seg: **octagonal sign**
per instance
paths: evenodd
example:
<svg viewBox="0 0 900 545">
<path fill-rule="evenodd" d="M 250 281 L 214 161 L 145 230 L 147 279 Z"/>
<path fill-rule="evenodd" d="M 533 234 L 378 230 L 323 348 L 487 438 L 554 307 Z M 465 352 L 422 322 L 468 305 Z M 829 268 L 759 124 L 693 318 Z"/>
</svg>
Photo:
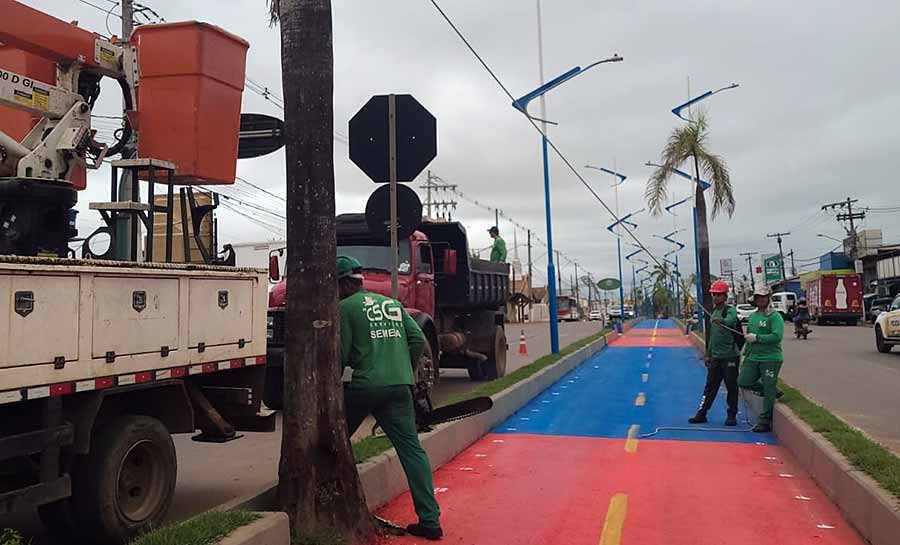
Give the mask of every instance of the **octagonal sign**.
<svg viewBox="0 0 900 545">
<path fill-rule="evenodd" d="M 388 95 L 375 95 L 351 119 L 349 123 L 349 137 L 350 159 L 369 177 L 376 183 L 390 182 L 389 130 L 389 104 Z M 437 147 L 436 118 L 411 95 L 395 95 L 396 113 L 397 177 L 399 182 L 410 182 L 436 157 Z"/>
</svg>

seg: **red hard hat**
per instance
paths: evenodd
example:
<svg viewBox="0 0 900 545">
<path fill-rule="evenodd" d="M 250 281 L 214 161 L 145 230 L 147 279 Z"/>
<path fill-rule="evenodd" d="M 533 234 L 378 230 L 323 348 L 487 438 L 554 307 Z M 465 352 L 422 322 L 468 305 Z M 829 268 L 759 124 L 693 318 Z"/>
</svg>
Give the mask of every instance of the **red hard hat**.
<svg viewBox="0 0 900 545">
<path fill-rule="evenodd" d="M 723 293 L 727 294 L 729 290 L 729 286 L 727 282 L 723 280 L 717 280 L 711 284 L 710 293 Z"/>
</svg>

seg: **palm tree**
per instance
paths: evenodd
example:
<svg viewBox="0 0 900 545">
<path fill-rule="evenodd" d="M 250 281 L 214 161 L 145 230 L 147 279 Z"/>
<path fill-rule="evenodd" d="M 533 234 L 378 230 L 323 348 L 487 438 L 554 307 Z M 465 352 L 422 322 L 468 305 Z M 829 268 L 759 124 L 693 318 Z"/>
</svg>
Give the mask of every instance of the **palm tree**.
<svg viewBox="0 0 900 545">
<path fill-rule="evenodd" d="M 272 24 L 280 24 L 286 149 L 287 205 L 287 284 L 283 428 L 278 495 L 281 509 L 289 515 L 295 542 L 315 542 L 370 543 L 375 535 L 355 465 L 344 413 L 338 346 L 338 312 L 336 283 L 335 201 L 333 151 L 333 75 L 332 17 L 330 0 L 270 0 Z"/>
<path fill-rule="evenodd" d="M 654 215 L 661 214 L 668 195 L 668 182 L 674 170 L 686 162 L 692 161 L 695 179 L 705 178 L 711 185 L 713 205 L 712 215 L 713 219 L 723 210 L 731 217 L 735 208 L 735 200 L 727 166 L 723 158 L 711 152 L 708 147 L 708 120 L 705 114 L 701 112 L 687 124 L 673 130 L 661 154 L 662 166 L 657 169 L 648 181 L 645 194 L 648 206 Z M 697 297 L 706 310 L 711 310 L 711 301 L 705 295 L 710 287 L 709 238 L 707 219 L 707 206 L 701 186 L 694 183 L 698 241 L 697 248 L 700 264 L 701 290 Z"/>
</svg>

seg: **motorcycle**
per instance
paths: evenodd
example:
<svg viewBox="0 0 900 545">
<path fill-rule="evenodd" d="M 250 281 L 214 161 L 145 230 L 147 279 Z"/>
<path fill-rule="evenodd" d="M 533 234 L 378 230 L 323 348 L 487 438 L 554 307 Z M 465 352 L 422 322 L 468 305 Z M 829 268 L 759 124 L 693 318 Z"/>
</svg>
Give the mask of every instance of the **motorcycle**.
<svg viewBox="0 0 900 545">
<path fill-rule="evenodd" d="M 806 340 L 809 334 L 812 330 L 807 326 L 809 320 L 805 318 L 799 319 L 794 322 L 794 333 L 797 339 L 801 338 Z"/>
</svg>

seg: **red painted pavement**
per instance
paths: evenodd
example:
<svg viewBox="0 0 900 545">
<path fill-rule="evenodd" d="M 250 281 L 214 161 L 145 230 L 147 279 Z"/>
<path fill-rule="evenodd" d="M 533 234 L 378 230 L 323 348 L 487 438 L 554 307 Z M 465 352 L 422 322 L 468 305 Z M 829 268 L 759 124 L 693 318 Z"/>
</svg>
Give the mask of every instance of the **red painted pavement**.
<svg viewBox="0 0 900 545">
<path fill-rule="evenodd" d="M 497 434 L 490 434 L 466 450 L 434 474 L 437 497 L 443 510 L 444 543 L 467 545 L 598 545 L 612 495 L 619 493 L 627 494 L 627 507 L 620 543 L 647 545 L 767 545 L 771 544 L 864 545 L 839 513 L 782 448 L 766 445 L 650 440 L 640 440 L 636 453 L 626 453 L 623 439 Z M 384 507 L 379 514 L 395 521 L 407 523 L 415 519 L 408 492 Z M 395 544 L 426 543 L 418 538 L 405 537 L 388 540 Z"/>
</svg>

